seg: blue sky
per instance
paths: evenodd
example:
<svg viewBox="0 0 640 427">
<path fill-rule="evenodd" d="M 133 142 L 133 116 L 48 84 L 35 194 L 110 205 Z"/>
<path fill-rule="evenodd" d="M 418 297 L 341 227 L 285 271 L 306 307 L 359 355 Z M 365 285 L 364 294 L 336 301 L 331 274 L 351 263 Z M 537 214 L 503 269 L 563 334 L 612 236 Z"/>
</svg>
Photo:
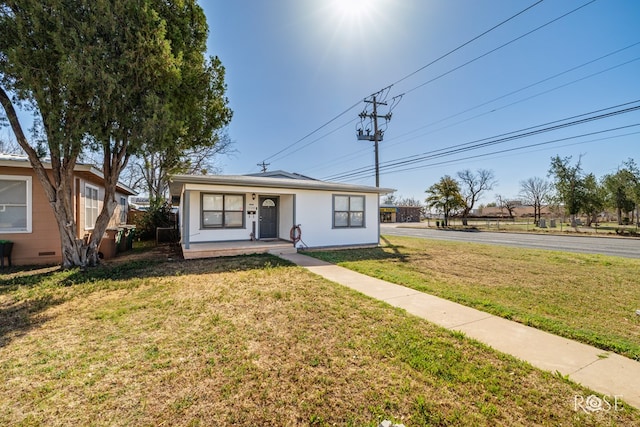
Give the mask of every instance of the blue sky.
<svg viewBox="0 0 640 427">
<path fill-rule="evenodd" d="M 498 182 L 494 190 L 485 196 L 483 203 L 493 202 L 496 193 L 510 198 L 518 194 L 520 180 L 536 176 L 546 177 L 552 155 L 582 157 L 583 170 L 600 176 L 613 172 L 629 156 L 640 162 L 640 118 L 640 112 L 635 111 L 485 147 L 393 167 L 388 165 L 444 152 L 462 144 L 495 141 L 496 136 L 603 109 L 602 114 L 626 108 L 608 108 L 640 99 L 640 2 L 633 0 L 546 0 L 468 44 L 464 44 L 534 4 L 537 0 L 209 0 L 201 2 L 210 23 L 209 53 L 220 57 L 227 70 L 228 96 L 235 115 L 229 129 L 237 153 L 219 160 L 222 174 L 242 174 L 260 171 L 257 163 L 267 161 L 269 170 L 281 169 L 318 178 L 369 185 L 375 185 L 373 142 L 357 141 L 358 116 L 368 105 L 363 102 L 368 96 L 390 85 L 382 95 L 389 105 L 378 112 L 386 115 L 393 97 L 401 95 L 380 144 L 381 186 L 398 189 L 396 195 L 424 199 L 424 190 L 447 174 L 454 176 L 460 169 L 492 169 Z M 345 178 L 339 176 L 355 171 L 363 173 Z M 459 47 L 455 52 L 428 64 Z"/>
<path fill-rule="evenodd" d="M 378 97 L 388 101 L 378 112 L 383 115 L 394 107 L 379 148 L 381 171 L 380 186 L 397 189 L 396 195 L 424 200 L 425 190 L 446 174 L 453 176 L 463 169 L 490 169 L 498 183 L 480 202 L 494 202 L 496 194 L 515 199 L 520 181 L 532 177 L 546 177 L 552 155 L 581 157 L 583 169 L 599 177 L 614 172 L 628 157 L 640 164 L 640 110 L 501 142 L 500 135 L 521 133 L 594 116 L 640 106 L 640 0 L 378 0 L 200 0 L 210 27 L 208 54 L 219 56 L 226 68 L 227 93 L 234 115 L 229 131 L 236 153 L 217 159 L 221 174 L 242 174 L 259 172 L 257 164 L 266 161 L 269 170 L 281 169 L 321 179 L 375 186 L 373 142 L 356 140 L 356 129 L 372 127 L 357 116 L 371 105 L 363 100 L 387 87 Z M 489 146 L 468 149 L 487 142 Z"/>
</svg>

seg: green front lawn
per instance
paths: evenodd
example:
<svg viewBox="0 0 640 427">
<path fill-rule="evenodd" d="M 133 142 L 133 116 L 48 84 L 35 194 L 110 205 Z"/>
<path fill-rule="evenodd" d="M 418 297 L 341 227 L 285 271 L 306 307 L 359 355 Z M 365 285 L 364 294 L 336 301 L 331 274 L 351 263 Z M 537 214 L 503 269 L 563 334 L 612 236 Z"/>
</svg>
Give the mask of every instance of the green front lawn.
<svg viewBox="0 0 640 427">
<path fill-rule="evenodd" d="M 317 425 L 376 426 L 385 419 L 411 426 L 436 425 L 574 425 L 640 425 L 640 413 L 627 405 L 588 414 L 575 404 L 585 400 L 591 391 L 490 349 L 485 346 L 328 281 L 269 255 L 183 262 L 119 262 L 87 272 L 42 270 L 0 276 L 0 425 L 49 426 L 76 425 L 176 425 L 180 426 L 217 425 Z M 378 261 L 383 265 L 394 260 L 396 247 Z"/>
<path fill-rule="evenodd" d="M 621 354 L 640 361 L 640 317 L 634 313 L 640 307 L 640 260 L 606 256 L 526 249 L 391 236 L 383 236 L 386 245 L 381 248 L 343 251 L 311 252 L 311 255 L 363 273 L 448 299 L 503 317 Z"/>
</svg>

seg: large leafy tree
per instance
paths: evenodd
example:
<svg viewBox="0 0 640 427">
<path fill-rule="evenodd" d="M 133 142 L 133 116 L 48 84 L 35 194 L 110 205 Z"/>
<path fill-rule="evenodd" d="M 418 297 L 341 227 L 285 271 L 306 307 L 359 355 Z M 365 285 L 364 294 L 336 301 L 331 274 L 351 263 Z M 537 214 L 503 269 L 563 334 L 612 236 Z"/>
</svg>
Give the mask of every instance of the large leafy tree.
<svg viewBox="0 0 640 427">
<path fill-rule="evenodd" d="M 600 182 L 597 179 L 594 174 L 590 173 L 585 176 L 583 180 L 583 186 L 584 190 L 582 204 L 582 212 L 587 216 L 587 226 L 591 226 L 592 222 L 597 221 L 598 214 L 602 212 L 605 208 L 607 195 L 605 186 Z"/>
<path fill-rule="evenodd" d="M 635 163 L 634 159 L 629 159 L 620 166 L 615 174 L 609 174 L 604 176 L 603 181 L 608 193 L 608 205 L 616 209 L 616 211 L 619 225 L 623 224 L 623 214 L 630 212 L 637 208 L 640 201 L 640 171 Z"/>
<path fill-rule="evenodd" d="M 571 165 L 571 156 L 563 158 L 556 156 L 551 159 L 549 175 L 553 177 L 556 193 L 566 212 L 570 215 L 572 226 L 576 225 L 576 215 L 581 212 L 585 198 L 584 175 L 581 166 L 581 158 L 575 165 Z"/>
<path fill-rule="evenodd" d="M 632 189 L 634 185 L 634 178 L 632 173 L 626 168 L 621 168 L 614 174 L 609 174 L 604 176 L 603 181 L 604 185 L 607 190 L 608 200 L 607 199 L 608 205 L 616 209 L 618 224 L 622 226 L 623 220 L 623 213 L 627 213 L 634 209 L 635 205 Z"/>
<path fill-rule="evenodd" d="M 628 160 L 623 163 L 624 167 L 629 173 L 629 186 L 627 192 L 631 200 L 635 203 L 636 225 L 640 227 L 640 169 L 633 159 L 629 158 Z"/>
<path fill-rule="evenodd" d="M 214 130 L 229 122 L 231 115 L 224 93 L 224 72 L 217 59 L 206 60 L 204 56 L 207 28 L 204 13 L 194 0 L 19 0 L 0 2 L 0 99 L 20 147 L 26 152 L 54 211 L 62 242 L 63 267 L 94 265 L 97 261 L 97 247 L 116 205 L 115 190 L 119 175 L 131 156 L 144 150 L 177 152 L 186 146 L 211 143 Z M 76 237 L 72 197 L 73 170 L 83 150 L 92 150 L 102 155 L 102 169 L 105 180 L 105 199 L 89 242 Z M 39 114 L 45 135 L 47 153 L 51 163 L 51 172 L 47 173 L 38 153 L 25 137 L 14 107 L 17 102 L 27 103 Z"/>
<path fill-rule="evenodd" d="M 449 219 L 452 214 L 465 206 L 465 201 L 460 192 L 460 187 L 457 181 L 446 174 L 440 181 L 432 185 L 425 191 L 427 194 L 426 202 L 428 208 L 435 209 L 439 212 L 442 212 L 444 217 L 444 226 L 449 225 Z"/>
<path fill-rule="evenodd" d="M 219 169 L 216 160 L 222 155 L 233 153 L 232 142 L 227 134 L 219 131 L 211 140 L 212 144 L 205 144 L 193 147 L 185 147 L 183 151 L 175 154 L 168 150 L 160 151 L 149 150 L 143 155 L 138 155 L 131 158 L 128 166 L 123 172 L 131 187 L 149 195 L 152 204 L 160 204 L 167 198 L 170 176 L 176 174 L 204 175 L 217 173 Z"/>
</svg>

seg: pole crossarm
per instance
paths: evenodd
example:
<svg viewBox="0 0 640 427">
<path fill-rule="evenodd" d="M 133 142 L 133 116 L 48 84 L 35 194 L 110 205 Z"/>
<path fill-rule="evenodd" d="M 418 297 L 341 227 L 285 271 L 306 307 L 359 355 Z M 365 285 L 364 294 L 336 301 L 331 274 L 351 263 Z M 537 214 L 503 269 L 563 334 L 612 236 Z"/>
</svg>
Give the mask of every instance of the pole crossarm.
<svg viewBox="0 0 640 427">
<path fill-rule="evenodd" d="M 383 140 L 384 131 L 379 128 L 379 119 L 385 120 L 385 123 L 391 120 L 392 114 L 391 112 L 383 115 L 378 114 L 378 106 L 388 106 L 386 102 L 377 100 L 377 93 L 364 100 L 364 102 L 372 105 L 372 112 L 370 113 L 365 110 L 359 114 L 359 116 L 363 123 L 365 119 L 370 119 L 373 123 L 373 134 L 370 128 L 363 129 L 363 126 L 357 129 L 357 140 L 374 141 L 375 163 L 376 187 L 379 187 L 379 154 L 378 143 Z"/>
</svg>

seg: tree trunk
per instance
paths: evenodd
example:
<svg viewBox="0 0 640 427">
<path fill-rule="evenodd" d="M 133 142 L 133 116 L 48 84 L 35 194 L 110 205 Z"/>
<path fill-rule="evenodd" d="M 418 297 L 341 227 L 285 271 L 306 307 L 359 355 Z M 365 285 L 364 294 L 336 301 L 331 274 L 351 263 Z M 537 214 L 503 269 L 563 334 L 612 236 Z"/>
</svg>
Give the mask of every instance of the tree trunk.
<svg viewBox="0 0 640 427">
<path fill-rule="evenodd" d="M 87 249 L 84 241 L 76 237 L 76 226 L 72 200 L 73 172 L 75 165 L 75 159 L 65 158 L 58 171 L 52 170 L 50 177 L 34 149 L 30 145 L 25 136 L 15 110 L 10 99 L 4 89 L 0 88 L 0 101 L 6 113 L 19 145 L 26 153 L 33 169 L 40 182 L 55 216 L 58 226 L 61 242 L 62 268 L 68 268 L 75 266 L 87 266 Z"/>
<path fill-rule="evenodd" d="M 618 207 L 617 209 L 617 213 L 618 225 L 622 225 L 622 211 L 621 207 Z"/>
<path fill-rule="evenodd" d="M 28 142 L 25 136 L 12 103 L 6 92 L 0 87 L 0 101 L 6 113 L 19 145 L 26 153 L 33 169 L 40 182 L 57 221 L 61 242 L 62 267 L 66 269 L 76 266 L 83 267 L 97 265 L 97 250 L 100 240 L 98 236 L 93 236 L 90 242 L 86 242 L 77 236 L 73 199 L 73 194 L 75 158 L 67 157 L 61 162 L 57 159 L 52 159 L 52 169 L 51 174 L 48 173 L 35 151 Z M 108 223 L 108 218 L 102 230 L 98 230 L 100 238 L 105 230 Z M 54 163 L 58 166 L 57 170 L 53 167 Z"/>
</svg>

